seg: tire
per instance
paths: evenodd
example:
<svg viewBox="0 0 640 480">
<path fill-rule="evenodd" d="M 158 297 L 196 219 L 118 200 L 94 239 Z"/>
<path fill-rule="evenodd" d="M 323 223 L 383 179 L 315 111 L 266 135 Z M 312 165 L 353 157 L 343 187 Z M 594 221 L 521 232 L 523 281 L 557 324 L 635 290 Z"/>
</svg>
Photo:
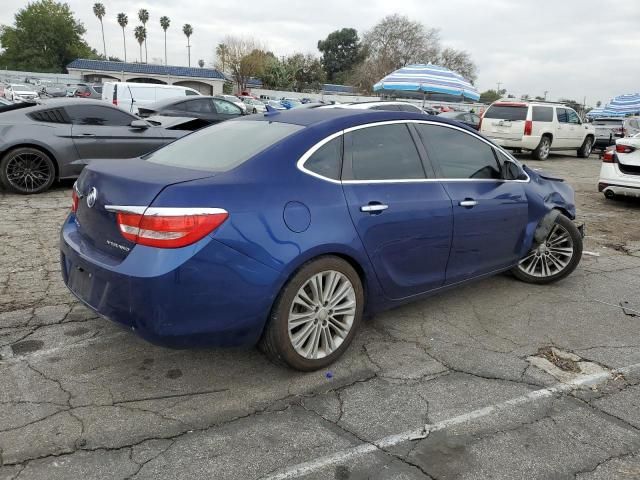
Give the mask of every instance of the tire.
<svg viewBox="0 0 640 480">
<path fill-rule="evenodd" d="M 538 160 L 546 160 L 549 155 L 551 144 L 551 140 L 549 136 L 546 135 L 541 138 L 540 142 L 536 148 L 532 152 L 532 158 Z"/>
<path fill-rule="evenodd" d="M 41 150 L 30 147 L 21 147 L 10 151 L 5 154 L 0 161 L 0 183 L 7 189 L 19 194 L 34 194 L 41 193 L 49 189 L 55 181 L 55 166 L 50 156 Z"/>
<path fill-rule="evenodd" d="M 257 114 L 257 110 L 255 107 L 252 112 L 253 114 Z"/>
<path fill-rule="evenodd" d="M 593 139 L 589 136 L 587 137 L 586 137 L 582 145 L 577 151 L 577 156 L 580 158 L 587 158 L 590 156 L 593 146 Z"/>
<path fill-rule="evenodd" d="M 276 299 L 269 320 L 259 344 L 260 348 L 272 362 L 302 371 L 313 371 L 330 365 L 346 351 L 362 321 L 364 298 L 362 283 L 358 274 L 349 263 L 335 256 L 325 256 L 311 261 L 302 266 L 289 280 Z M 334 317 L 336 309 L 330 307 L 325 309 L 327 302 L 322 302 L 322 295 L 314 296 L 314 286 L 318 290 L 326 292 L 332 291 L 338 300 L 336 306 L 349 314 L 339 314 Z M 297 325 L 290 326 L 290 316 L 297 316 Z M 296 347 L 294 339 L 297 335 L 299 342 Z M 305 300 L 300 299 L 299 294 L 302 294 Z"/>
<path fill-rule="evenodd" d="M 581 259 L 583 246 L 582 237 L 579 230 L 571 220 L 564 215 L 559 214 L 545 241 L 531 249 L 519 263 L 511 271 L 515 277 L 524 282 L 535 284 L 548 284 L 563 279 L 575 270 Z"/>
</svg>

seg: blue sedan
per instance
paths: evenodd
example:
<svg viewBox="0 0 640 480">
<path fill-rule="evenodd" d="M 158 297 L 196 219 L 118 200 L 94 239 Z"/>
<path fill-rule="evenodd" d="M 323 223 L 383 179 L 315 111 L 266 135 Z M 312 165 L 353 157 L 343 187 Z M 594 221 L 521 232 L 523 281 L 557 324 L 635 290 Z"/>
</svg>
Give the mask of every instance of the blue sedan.
<svg viewBox="0 0 640 480">
<path fill-rule="evenodd" d="M 275 362 L 306 371 L 328 366 L 348 348 L 365 313 L 374 313 L 507 270 L 520 280 L 543 285 L 563 278 L 575 269 L 582 255 L 582 232 L 575 224 L 574 192 L 566 183 L 520 165 L 512 156 L 471 129 L 445 119 L 402 112 L 343 109 L 295 109 L 225 122 L 193 133 L 139 159 L 94 161 L 84 169 L 74 188 L 71 212 L 61 230 L 61 260 L 64 282 L 80 300 L 101 315 L 128 328 L 152 342 L 177 347 L 258 345 Z"/>
</svg>

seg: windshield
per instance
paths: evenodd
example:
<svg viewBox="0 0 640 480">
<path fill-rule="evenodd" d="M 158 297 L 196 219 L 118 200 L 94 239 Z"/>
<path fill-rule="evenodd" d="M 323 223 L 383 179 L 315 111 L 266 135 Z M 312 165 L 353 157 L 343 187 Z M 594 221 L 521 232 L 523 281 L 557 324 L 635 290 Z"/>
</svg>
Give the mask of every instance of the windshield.
<svg viewBox="0 0 640 480">
<path fill-rule="evenodd" d="M 223 172 L 233 169 L 258 153 L 288 136 L 304 128 L 298 125 L 274 122 L 256 121 L 227 121 L 198 131 L 168 145 L 144 157 L 149 162 L 179 167 L 218 172 Z"/>
<path fill-rule="evenodd" d="M 528 109 L 527 106 L 513 106 L 497 105 L 493 105 L 485 112 L 484 118 L 498 119 L 515 121 L 526 120 L 527 112 Z"/>
<path fill-rule="evenodd" d="M 11 85 L 11 87 L 13 90 L 22 91 L 33 92 L 34 90 L 34 88 L 32 87 L 20 84 L 15 84 Z"/>
</svg>

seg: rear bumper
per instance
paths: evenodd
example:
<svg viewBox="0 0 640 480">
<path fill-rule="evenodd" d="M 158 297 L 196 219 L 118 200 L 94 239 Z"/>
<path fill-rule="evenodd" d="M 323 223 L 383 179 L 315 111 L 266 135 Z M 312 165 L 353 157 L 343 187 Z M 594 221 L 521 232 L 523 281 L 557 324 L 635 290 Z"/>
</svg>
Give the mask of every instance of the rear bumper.
<svg viewBox="0 0 640 480">
<path fill-rule="evenodd" d="M 509 139 L 492 137 L 491 134 L 484 134 L 489 138 L 495 143 L 500 146 L 507 149 L 516 149 L 533 150 L 537 147 L 540 142 L 540 137 L 536 136 L 524 136 L 521 138 L 513 139 Z"/>
<path fill-rule="evenodd" d="M 117 263 L 105 262 L 103 257 L 79 237 L 71 214 L 63 226 L 60 240 L 62 273 L 65 284 L 78 299 L 100 315 L 129 329 L 150 342 L 176 348 L 204 346 L 247 346 L 255 344 L 260 336 L 279 286 L 280 273 L 209 237 L 191 246 L 179 249 L 156 249 L 139 245 L 134 247 L 124 261 Z"/>
<path fill-rule="evenodd" d="M 598 186 L 598 191 L 602 192 L 606 195 L 609 194 L 636 197 L 640 197 L 640 175 L 635 175 L 625 174 L 621 172 L 617 163 L 602 163 Z"/>
</svg>

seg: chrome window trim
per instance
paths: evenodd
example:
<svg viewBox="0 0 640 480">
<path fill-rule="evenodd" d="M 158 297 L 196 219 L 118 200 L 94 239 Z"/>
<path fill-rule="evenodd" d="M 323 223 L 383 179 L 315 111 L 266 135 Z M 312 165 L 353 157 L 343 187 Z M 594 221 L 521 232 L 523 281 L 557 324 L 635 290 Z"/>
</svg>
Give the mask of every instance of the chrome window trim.
<svg viewBox="0 0 640 480">
<path fill-rule="evenodd" d="M 106 205 L 105 210 L 112 212 L 128 213 L 149 216 L 172 216 L 195 215 L 206 215 L 225 214 L 229 213 L 225 209 L 219 208 L 209 208 L 189 207 L 185 208 L 175 207 L 158 207 L 136 206 Z"/>
<path fill-rule="evenodd" d="M 299 158 L 296 164 L 297 168 L 304 173 L 322 180 L 335 184 L 369 184 L 392 183 L 419 183 L 442 182 L 505 182 L 526 183 L 530 183 L 530 177 L 519 162 L 514 157 L 501 147 L 492 143 L 478 135 L 456 126 L 428 120 L 422 120 L 409 119 L 405 120 L 394 120 L 377 122 L 360 125 L 348 128 L 334 133 L 320 141 L 313 146 Z M 304 163 L 320 148 L 333 139 L 350 132 L 371 127 L 395 124 L 408 124 L 406 123 L 435 125 L 456 130 L 469 135 L 483 142 L 502 153 L 510 160 L 520 167 L 527 178 L 526 180 L 486 179 L 433 178 L 415 179 L 396 179 L 374 180 L 335 180 L 313 172 L 305 168 Z"/>
</svg>

